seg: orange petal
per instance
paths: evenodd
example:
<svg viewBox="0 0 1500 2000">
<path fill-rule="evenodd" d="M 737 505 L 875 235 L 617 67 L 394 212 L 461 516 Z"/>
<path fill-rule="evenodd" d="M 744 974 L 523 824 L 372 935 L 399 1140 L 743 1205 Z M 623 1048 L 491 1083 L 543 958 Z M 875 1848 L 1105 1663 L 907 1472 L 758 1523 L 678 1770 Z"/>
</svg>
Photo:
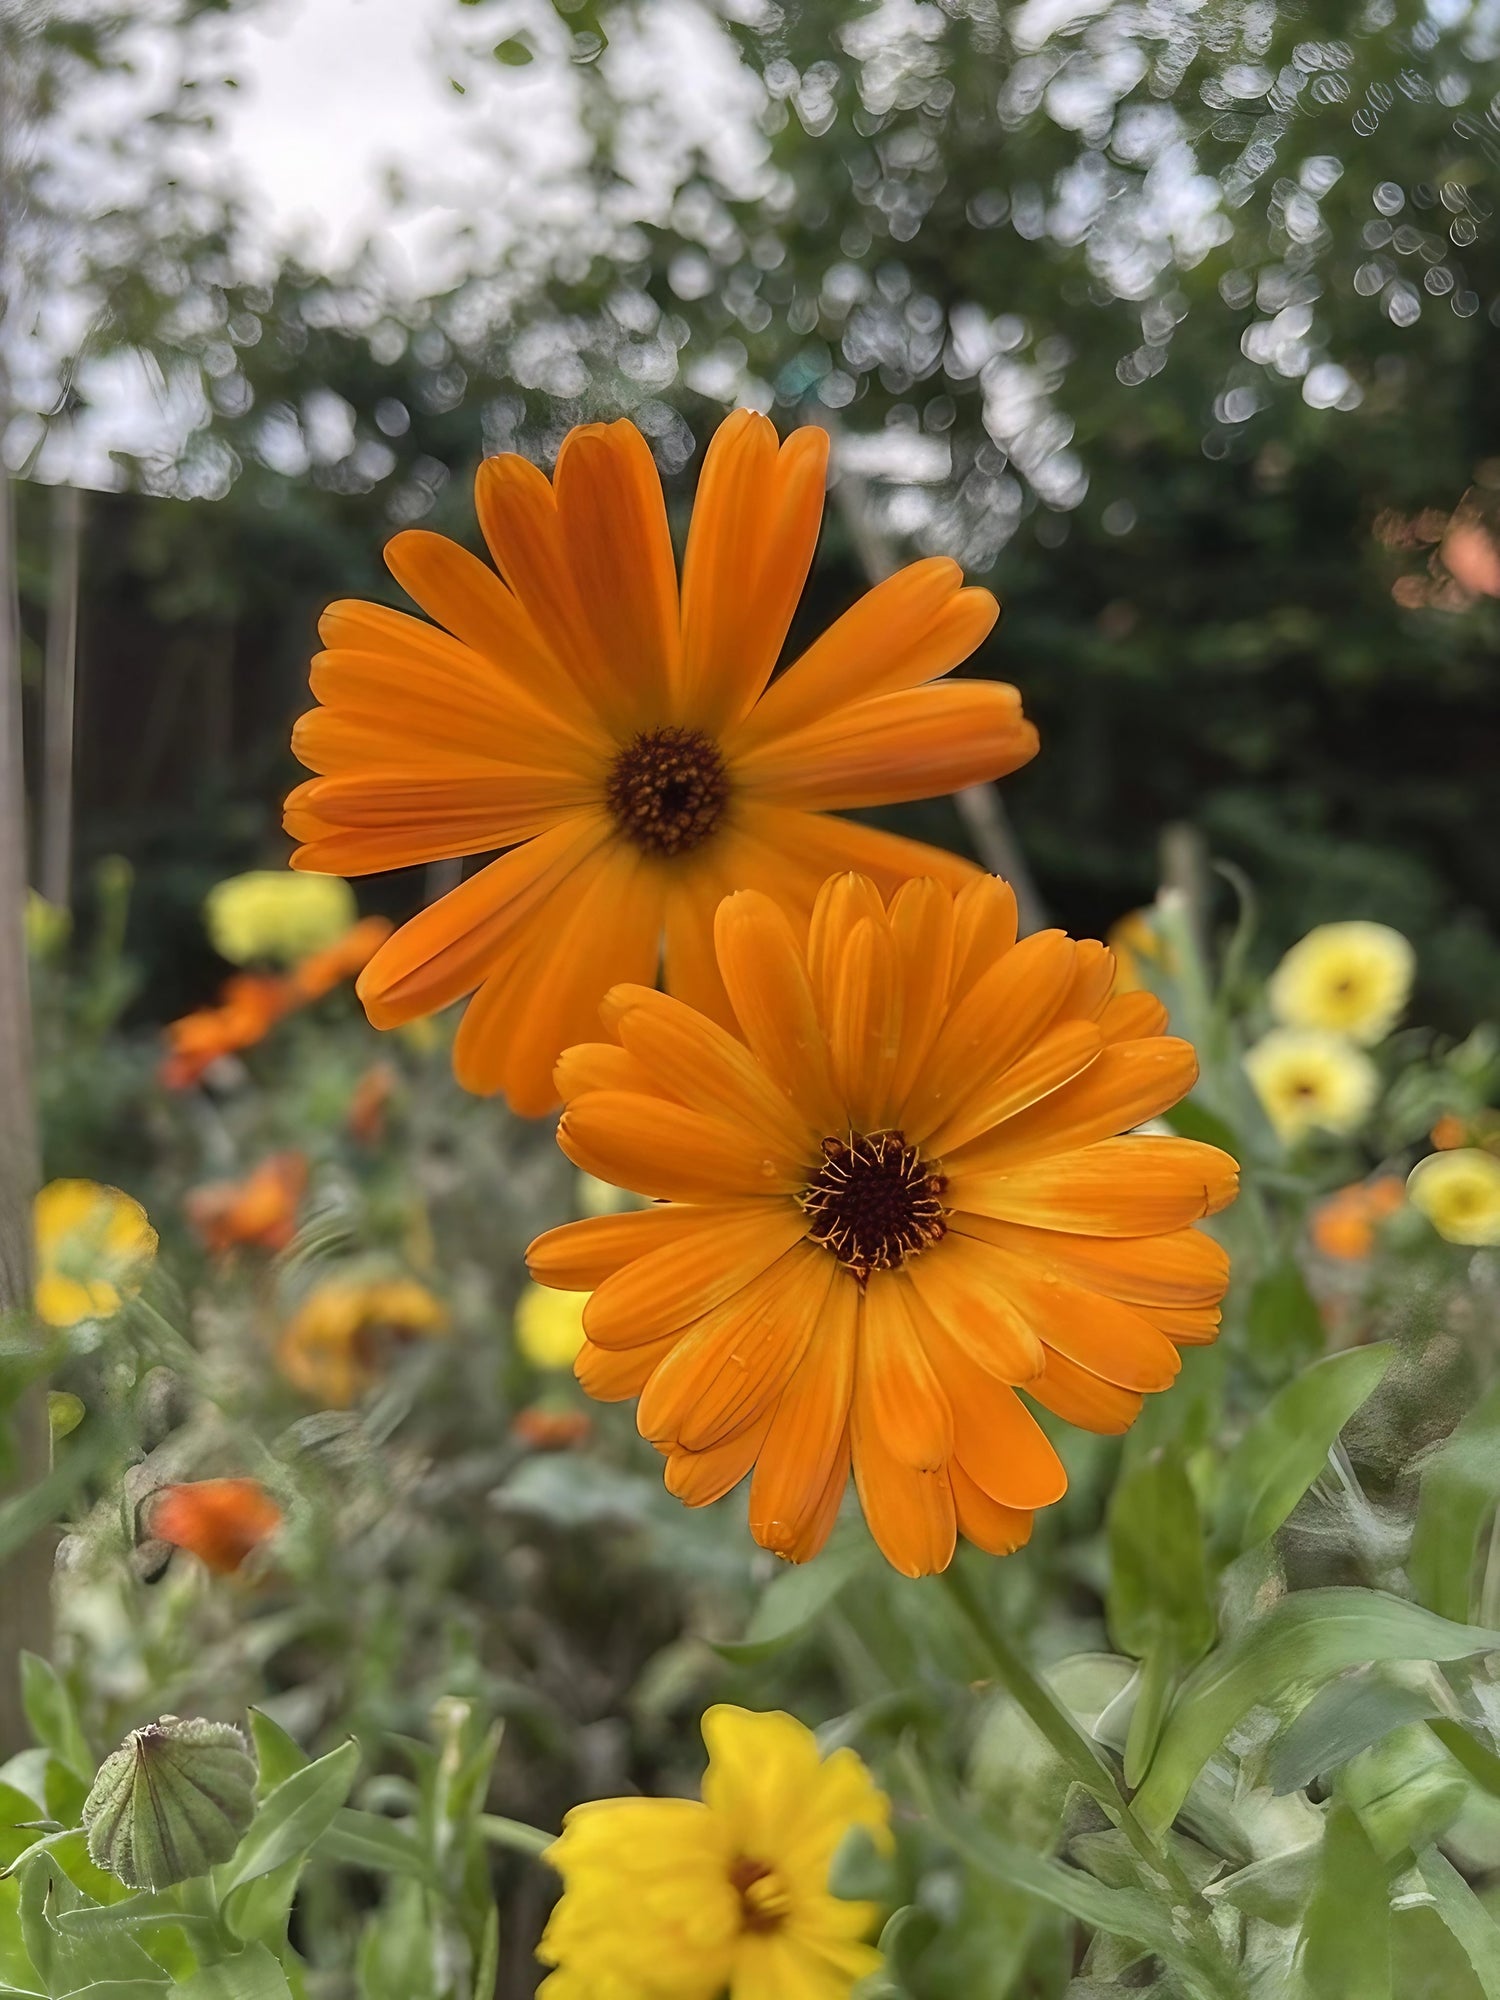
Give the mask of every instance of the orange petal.
<svg viewBox="0 0 1500 2000">
<path fill-rule="evenodd" d="M 658 1366 L 669 1356 L 677 1344 L 679 1336 L 673 1335 L 648 1346 L 618 1351 L 605 1350 L 585 1341 L 574 1363 L 574 1374 L 587 1393 L 600 1402 L 626 1401 L 641 1394 Z"/>
<path fill-rule="evenodd" d="M 780 1091 L 826 1134 L 836 1131 L 841 1110 L 830 1072 L 829 1056 L 801 948 L 782 909 L 759 891 L 740 891 L 722 902 L 715 917 L 715 943 L 719 965 L 741 1033 L 764 1071 Z"/>
<path fill-rule="evenodd" d="M 954 1413 L 954 1458 L 993 1500 L 1005 1505 L 1027 1510 L 1054 1503 L 1067 1488 L 1066 1473 L 1049 1440 L 1014 1390 L 985 1370 L 945 1327 L 927 1321 L 928 1350 Z"/>
<path fill-rule="evenodd" d="M 713 1201 L 724 1197 L 798 1192 L 802 1180 L 785 1174 L 745 1127 L 709 1117 L 657 1097 L 613 1091 L 590 1092 L 570 1103 L 558 1127 L 558 1143 L 574 1164 L 614 1184 L 655 1199 Z"/>
<path fill-rule="evenodd" d="M 1179 1372 L 1180 1360 L 1175 1346 L 1140 1313 L 1100 1293 L 1062 1279 L 1024 1258 L 993 1248 L 990 1253 L 1003 1277 L 1008 1295 L 1046 1345 L 1108 1381 L 1127 1389 L 1153 1393 L 1169 1386 Z"/>
<path fill-rule="evenodd" d="M 812 810 L 874 806 L 940 794 L 1005 775 L 1031 760 L 1040 745 L 1035 727 L 1022 715 L 1019 693 L 1006 683 L 964 682 L 889 694 L 843 707 L 818 722 L 742 751 L 728 744 L 737 783 L 754 797 Z"/>
<path fill-rule="evenodd" d="M 838 1517 L 848 1482 L 851 1465 L 850 1429 L 847 1424 L 837 1445 L 824 1489 L 808 1513 L 803 1517 L 792 1542 L 777 1552 L 793 1563 L 801 1564 L 811 1560 L 822 1551 Z"/>
<path fill-rule="evenodd" d="M 1003 1074 L 1054 1018 L 1071 978 L 1075 946 L 1060 930 L 1034 933 L 1001 956 L 950 1012 L 898 1118 L 900 1129 L 913 1143 L 920 1143 L 939 1125 L 972 1102 L 974 1095 Z"/>
<path fill-rule="evenodd" d="M 1197 1056 L 1189 1043 L 1165 1036 L 1108 1046 L 1082 1074 L 962 1150 L 962 1173 L 998 1171 L 1052 1154 L 1071 1152 L 1122 1133 L 1174 1105 L 1192 1086 L 1198 1075 Z M 960 1189 L 959 1159 L 950 1158 L 947 1164 L 960 1206 L 965 1205 Z"/>
<path fill-rule="evenodd" d="M 1014 1552 L 1030 1539 L 1034 1517 L 1031 1512 L 1005 1507 L 989 1498 L 956 1461 L 949 1468 L 959 1533 L 991 1556 L 1003 1557 Z"/>
<path fill-rule="evenodd" d="M 1116 994 L 1107 1001 L 1098 1018 L 1101 1035 L 1106 1043 L 1141 1039 L 1165 1033 L 1169 1018 L 1167 1007 L 1156 996 L 1143 990 Z"/>
<path fill-rule="evenodd" d="M 291 837 L 307 841 L 309 853 L 338 844 L 352 854 L 378 853 L 377 868 L 405 867 L 437 859 L 477 854 L 532 838 L 591 803 L 590 787 L 577 777 L 496 766 L 481 770 L 443 769 L 417 774 L 388 767 L 316 778 L 296 788 L 287 798 L 283 824 Z M 306 814 L 320 823 L 311 827 Z"/>
<path fill-rule="evenodd" d="M 866 1521 L 874 1540 L 893 1567 L 906 1576 L 915 1577 L 943 1571 L 952 1559 L 956 1538 L 956 1518 L 951 1484 L 947 1471 L 918 1471 L 900 1462 L 886 1443 L 878 1419 L 857 1383 L 850 1431 L 855 1482 Z"/>
<path fill-rule="evenodd" d="M 824 1252 L 799 1245 L 686 1333 L 649 1383 L 636 1416 L 642 1436 L 700 1450 L 735 1435 L 774 1406 L 807 1351 L 837 1268 Z"/>
<path fill-rule="evenodd" d="M 660 1086 L 696 1110 L 746 1124 L 793 1169 L 818 1156 L 818 1136 L 773 1082 L 743 1043 L 675 998 L 636 986 L 615 990 L 610 999 L 616 1014 L 615 1030 L 624 1046 L 646 1066 Z"/>
<path fill-rule="evenodd" d="M 891 1123 L 890 1084 L 901 1049 L 901 991 L 893 941 L 882 912 L 881 920 L 861 919 L 846 942 L 837 967 L 832 1008 L 825 1020 L 834 1081 L 851 1127 L 857 1131 L 883 1130 Z"/>
<path fill-rule="evenodd" d="M 690 1508 L 712 1504 L 733 1489 L 750 1472 L 774 1414 L 769 1408 L 759 1420 L 735 1437 L 701 1451 L 690 1451 L 678 1446 L 671 1451 L 665 1474 L 666 1489 Z"/>
<path fill-rule="evenodd" d="M 749 1498 L 749 1525 L 757 1543 L 779 1554 L 805 1561 L 805 1555 L 795 1555 L 824 1511 L 830 1481 L 837 1471 L 841 1495 L 849 1463 L 848 1426 L 854 1378 L 859 1291 L 853 1279 L 841 1273 L 833 1282 L 821 1320 L 804 1356 L 782 1393 L 756 1465 Z"/>
<path fill-rule="evenodd" d="M 1063 1004 L 1062 1014 L 1096 1020 L 1109 998 L 1116 977 L 1116 964 L 1113 952 L 1105 945 L 1093 939 L 1080 939 L 1077 944 L 1073 980 Z"/>
<path fill-rule="evenodd" d="M 1148 1309 L 1148 1318 L 1159 1308 L 1201 1308 L 1216 1305 L 1227 1288 L 1230 1261 L 1222 1246 L 1198 1229 L 1184 1228 L 1163 1234 L 1121 1239 L 1062 1233 L 959 1213 L 953 1219 L 952 1228 L 1032 1259 L 1041 1267 L 1130 1304 Z"/>
<path fill-rule="evenodd" d="M 564 1290 L 591 1291 L 628 1263 L 738 1215 L 738 1205 L 717 1210 L 687 1205 L 665 1205 L 574 1221 L 552 1229 L 535 1238 L 526 1252 L 528 1269 L 537 1283 Z"/>
<path fill-rule="evenodd" d="M 905 882 L 890 902 L 889 921 L 896 952 L 900 989 L 901 1049 L 888 1087 L 892 1105 L 903 1105 L 927 1059 L 947 1008 L 954 947 L 954 898 L 940 883 L 927 878 Z"/>
<path fill-rule="evenodd" d="M 774 871 L 755 884 L 809 913 L 828 876 L 850 870 L 869 877 L 883 896 L 889 897 L 907 880 L 926 877 L 956 891 L 976 876 L 974 864 L 944 850 L 854 822 L 761 801 L 743 800 L 737 810 L 738 835 L 763 857 L 769 857 Z"/>
<path fill-rule="evenodd" d="M 660 477 L 646 441 L 634 424 L 624 419 L 612 423 L 583 425 L 569 432 L 558 455 L 554 477 L 557 510 L 576 595 L 596 656 L 624 692 L 633 713 L 652 718 L 666 714 L 678 674 L 679 628 L 677 578 Z"/>
<path fill-rule="evenodd" d="M 390 1027 L 440 1009 L 476 987 L 505 951 L 521 926 L 600 844 L 608 828 L 602 816 L 579 814 L 497 859 L 409 921 L 375 954 L 360 976 L 356 989 L 374 1026 Z"/>
<path fill-rule="evenodd" d="M 1041 1101 L 1085 1069 L 1098 1056 L 1101 1046 L 1098 1030 L 1093 1021 L 1063 1019 L 1047 1031 L 1003 1073 L 979 1090 L 929 1135 L 923 1145 L 933 1155 L 944 1156 Z"/>
<path fill-rule="evenodd" d="M 867 1424 L 876 1425 L 887 1448 L 903 1464 L 920 1470 L 939 1471 L 953 1451 L 954 1418 L 941 1384 L 930 1363 L 910 1304 L 911 1292 L 891 1274 L 875 1274 L 863 1296 L 859 1326 L 855 1392 L 861 1398 Z"/>
<path fill-rule="evenodd" d="M 1226 1207 L 1238 1190 L 1238 1167 L 1231 1157 L 1218 1149 L 1192 1140 L 1153 1136 L 1111 1138 L 1079 1150 L 1000 1171 L 964 1175 L 961 1192 L 955 1188 L 955 1206 L 978 1214 L 1062 1232 L 1111 1237 L 1138 1237 L 1176 1230 Z"/>
<path fill-rule="evenodd" d="M 585 1042 L 575 1044 L 563 1052 L 554 1068 L 553 1081 L 558 1098 L 566 1102 L 589 1091 L 603 1090 L 628 1091 L 649 1096 L 656 1092 L 657 1085 L 645 1066 L 621 1047 L 611 1043 Z"/>
<path fill-rule="evenodd" d="M 724 1302 L 756 1278 L 806 1234 L 806 1220 L 791 1202 L 753 1199 L 688 1234 L 678 1236 L 605 1277 L 584 1309 L 584 1332 L 598 1345 L 612 1348 L 638 1345 L 683 1327 Z"/>
<path fill-rule="evenodd" d="M 1145 1309 L 1144 1315 L 1176 1344 L 1183 1345 L 1207 1345 L 1217 1339 L 1222 1319 L 1221 1309 L 1214 1307 L 1156 1307 Z"/>
<path fill-rule="evenodd" d="M 955 1008 L 981 978 L 1018 940 L 1018 909 L 1014 891 L 999 877 L 978 874 L 963 885 L 954 900 L 954 942 L 952 966 L 951 1003 Z"/>
<path fill-rule="evenodd" d="M 758 413 L 739 409 L 721 424 L 708 447 L 695 499 L 683 571 L 682 598 L 683 697 L 687 719 L 715 734 L 744 715 L 761 693 L 774 669 L 812 560 L 822 515 L 828 447 L 827 433 L 816 425 L 797 430 L 779 449 L 774 425 Z"/>
<path fill-rule="evenodd" d="M 1106 1381 L 1056 1351 L 1049 1348 L 1044 1374 L 1026 1385 L 1026 1394 L 1058 1417 L 1082 1429 L 1101 1435 L 1123 1435 L 1140 1412 L 1144 1396 Z"/>
<path fill-rule="evenodd" d="M 947 673 L 975 650 L 993 626 L 999 608 L 987 591 L 962 588 L 962 571 L 951 560 L 936 556 L 909 566 L 870 590 L 808 649 L 772 686 L 734 734 L 734 745 L 747 749 L 816 722 L 851 703 L 925 683 Z"/>
<path fill-rule="evenodd" d="M 857 924 L 866 918 L 882 929 L 886 923 L 886 906 L 880 892 L 870 879 L 850 870 L 831 875 L 817 893 L 809 920 L 806 955 L 808 970 L 820 1014 L 826 1023 L 834 1018 L 840 968 L 845 950 Z"/>
<path fill-rule="evenodd" d="M 928 1313 L 939 1322 L 979 1368 L 1005 1382 L 1027 1382 L 1042 1370 L 1045 1356 L 1038 1334 L 1011 1302 L 1005 1289 L 999 1264 L 982 1245 L 951 1231 L 942 1241 L 907 1262 L 902 1276 L 914 1289 Z"/>
</svg>

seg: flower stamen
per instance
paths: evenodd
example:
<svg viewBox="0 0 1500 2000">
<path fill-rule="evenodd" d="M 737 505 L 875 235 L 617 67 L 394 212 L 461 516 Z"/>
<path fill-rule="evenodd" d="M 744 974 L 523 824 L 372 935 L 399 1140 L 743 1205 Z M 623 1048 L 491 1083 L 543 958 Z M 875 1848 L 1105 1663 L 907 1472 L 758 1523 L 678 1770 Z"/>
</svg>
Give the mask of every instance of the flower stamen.
<svg viewBox="0 0 1500 2000">
<path fill-rule="evenodd" d="M 722 818 L 730 790 L 726 767 L 717 745 L 701 731 L 666 725 L 637 735 L 616 757 L 606 788 L 606 802 L 620 831 L 639 848 L 653 856 L 674 856 L 696 849 L 715 832 Z"/>
<path fill-rule="evenodd" d="M 779 1929 L 791 1911 L 791 1899 L 779 1874 L 768 1864 L 747 1856 L 740 1856 L 732 1863 L 729 1878 L 740 1899 L 742 1930 L 767 1935 Z"/>
<path fill-rule="evenodd" d="M 898 1130 L 823 1139 L 824 1164 L 797 1199 L 810 1221 L 809 1238 L 829 1251 L 864 1285 L 874 1270 L 895 1269 L 943 1237 L 948 1226 L 942 1200 L 946 1179 L 931 1170 Z"/>
</svg>

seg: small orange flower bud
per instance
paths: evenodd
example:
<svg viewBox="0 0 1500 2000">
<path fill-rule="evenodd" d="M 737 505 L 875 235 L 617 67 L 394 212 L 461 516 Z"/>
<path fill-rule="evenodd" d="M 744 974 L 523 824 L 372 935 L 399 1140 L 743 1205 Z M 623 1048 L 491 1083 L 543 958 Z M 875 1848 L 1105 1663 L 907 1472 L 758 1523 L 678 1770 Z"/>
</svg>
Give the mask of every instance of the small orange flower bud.
<svg viewBox="0 0 1500 2000">
<path fill-rule="evenodd" d="M 593 1425 L 588 1413 L 580 1410 L 552 1408 L 537 1403 L 519 1411 L 512 1420 L 511 1433 L 517 1441 L 535 1450 L 550 1451 L 573 1449 L 584 1445 L 592 1435 Z"/>
<path fill-rule="evenodd" d="M 223 1478 L 165 1486 L 154 1498 L 149 1512 L 149 1531 L 155 1538 L 191 1552 L 215 1574 L 231 1575 L 278 1530 L 284 1518 L 280 1507 L 259 1481 L 249 1478 Z"/>
</svg>

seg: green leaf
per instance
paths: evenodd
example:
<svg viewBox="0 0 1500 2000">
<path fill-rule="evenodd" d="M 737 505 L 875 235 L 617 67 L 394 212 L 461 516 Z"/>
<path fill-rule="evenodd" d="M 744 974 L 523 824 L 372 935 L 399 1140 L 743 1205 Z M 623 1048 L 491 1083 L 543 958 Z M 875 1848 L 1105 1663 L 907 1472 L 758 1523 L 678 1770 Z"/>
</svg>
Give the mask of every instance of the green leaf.
<svg viewBox="0 0 1500 2000">
<path fill-rule="evenodd" d="M 1110 1565 L 1107 1611 L 1110 1634 L 1117 1651 L 1144 1661 L 1126 1752 L 1126 1783 L 1137 1785 L 1148 1766 L 1177 1674 L 1200 1658 L 1214 1640 L 1215 1624 L 1198 1506 L 1179 1447 L 1169 1446 L 1128 1470 L 1116 1488 L 1108 1513 Z"/>
<path fill-rule="evenodd" d="M 428 1901 L 419 1883 L 404 1880 L 396 1882 L 380 1910 L 367 1922 L 360 1939 L 356 1962 L 360 2000 L 437 2000 L 438 1990 L 435 1981 L 435 1955 Z"/>
<path fill-rule="evenodd" d="M 1389 1366 L 1394 1350 L 1389 1344 L 1348 1350 L 1314 1363 L 1276 1395 L 1229 1454 L 1222 1473 L 1214 1532 L 1214 1550 L 1220 1561 L 1227 1561 L 1268 1539 L 1281 1526 L 1326 1465 L 1330 1449 L 1347 1421 L 1375 1389 Z"/>
<path fill-rule="evenodd" d="M 1465 1953 L 1487 2000 L 1500 2000 L 1500 1925 L 1459 1873 L 1435 1846 L 1420 1855 L 1417 1862 L 1424 1881 L 1432 1896 L 1438 1914 Z"/>
<path fill-rule="evenodd" d="M 504 65 L 517 67 L 528 65 L 534 60 L 534 52 L 523 36 L 518 35 L 509 38 L 496 45 L 493 50 L 494 57 Z"/>
<path fill-rule="evenodd" d="M 76 1938 L 59 1930 L 57 1921 L 66 1914 L 101 1907 L 79 1890 L 52 1851 L 38 1851 L 23 1858 L 18 1868 L 20 1928 L 32 1963 L 49 1996 L 70 1995 L 96 1981 L 125 1979 L 164 1982 L 163 1971 L 125 1931 Z"/>
<path fill-rule="evenodd" d="M 1315 1778 L 1327 1776 L 1398 1727 L 1438 1714 L 1434 1692 L 1374 1671 L 1335 1681 L 1323 1688 L 1273 1741 L 1267 1764 L 1267 1779 L 1274 1794 L 1283 1795 L 1306 1788 Z"/>
<path fill-rule="evenodd" d="M 407 1827 L 378 1814 L 345 1808 L 338 1811 L 326 1831 L 318 1839 L 315 1850 L 319 1859 L 379 1873 L 394 1874 L 418 1879 L 435 1889 L 439 1886 L 434 1870 L 415 1834 Z"/>
<path fill-rule="evenodd" d="M 1500 1648 L 1500 1634 L 1451 1622 L 1386 1593 L 1350 1588 L 1329 1588 L 1287 1596 L 1207 1658 L 1187 1678 L 1177 1696 L 1150 1772 L 1135 1801 L 1136 1813 L 1154 1831 L 1170 1826 L 1204 1764 L 1254 1705 L 1287 1706 L 1352 1666 L 1395 1660 L 1449 1661 Z"/>
<path fill-rule="evenodd" d="M 873 1544 L 863 1534 L 834 1542 L 824 1553 L 805 1565 L 785 1568 L 772 1580 L 756 1608 L 740 1640 L 714 1642 L 715 1650 L 732 1661 L 746 1663 L 768 1658 L 802 1633 L 854 1578 L 871 1567 L 875 1555 Z"/>
<path fill-rule="evenodd" d="M 256 1943 L 230 1959 L 201 1969 L 185 1981 L 173 1986 L 171 1992 L 185 2000 L 293 2000 L 284 1971 L 272 1953 L 262 1944 Z"/>
<path fill-rule="evenodd" d="M 1256 1281 L 1250 1293 L 1247 1317 L 1248 1340 L 1252 1359 L 1267 1378 L 1274 1380 L 1300 1367 L 1321 1352 L 1325 1341 L 1321 1318 L 1296 1259 L 1289 1257 Z"/>
<path fill-rule="evenodd" d="M 24 1651 L 19 1655 L 23 1705 L 29 1726 L 37 1742 L 47 1748 L 87 1786 L 94 1774 L 94 1761 L 69 1692 L 51 1664 L 36 1654 Z"/>
<path fill-rule="evenodd" d="M 499 1948 L 499 1911 L 492 1906 L 486 1919 L 477 1964 L 472 2000 L 493 2000 L 498 1972 Z"/>
<path fill-rule="evenodd" d="M 263 1799 L 275 1788 L 298 1771 L 305 1769 L 311 1760 L 290 1735 L 266 1713 L 253 1707 L 247 1713 L 258 1769 L 257 1795 Z"/>
<path fill-rule="evenodd" d="M 218 1872 L 221 1900 L 290 1862 L 305 1857 L 341 1808 L 353 1783 L 359 1761 L 359 1746 L 352 1740 L 284 1780 L 267 1795 L 233 1857 Z"/>
<path fill-rule="evenodd" d="M 1429 1460 L 1423 1474 L 1407 1569 L 1418 1599 L 1440 1615 L 1461 1620 L 1471 1615 L 1477 1547 L 1500 1494 L 1500 1383 L 1486 1393 Z"/>
<path fill-rule="evenodd" d="M 1309 2000 L 1391 2000 L 1391 1915 L 1386 1869 L 1373 1849 L 1355 1812 L 1337 1800 L 1329 1810 L 1317 1880 L 1304 1922 L 1303 1976 Z"/>
</svg>

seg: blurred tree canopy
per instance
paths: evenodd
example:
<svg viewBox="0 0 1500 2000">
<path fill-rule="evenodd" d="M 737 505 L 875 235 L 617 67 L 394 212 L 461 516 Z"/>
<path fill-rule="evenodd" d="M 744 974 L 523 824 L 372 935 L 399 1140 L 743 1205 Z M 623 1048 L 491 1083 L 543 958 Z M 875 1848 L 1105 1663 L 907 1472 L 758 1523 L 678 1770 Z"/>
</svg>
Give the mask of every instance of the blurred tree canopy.
<svg viewBox="0 0 1500 2000">
<path fill-rule="evenodd" d="M 1095 931 L 1152 892 L 1158 829 L 1188 818 L 1258 885 L 1267 952 L 1323 917 L 1376 915 L 1419 941 L 1429 1013 L 1461 1022 L 1500 974 L 1500 851 L 1482 836 L 1500 736 L 1494 692 L 1500 604 L 1443 561 L 1455 509 L 1483 525 L 1500 509 L 1500 6 L 1148 0 L 819 0 L 755 7 L 690 0 L 458 3 L 454 89 L 477 64 L 502 71 L 517 112 L 495 136 L 497 171 L 545 85 L 581 134 L 538 221 L 492 251 L 474 233 L 463 278 L 430 300 L 403 295 L 375 244 L 348 272 L 239 271 L 224 209 L 131 268 L 143 290 L 117 340 L 169 358 L 199 396 L 172 449 L 128 461 L 125 493 L 94 503 L 84 563 L 81 767 L 84 853 L 122 849 L 144 867 L 143 943 L 172 951 L 201 888 L 225 869 L 284 852 L 275 821 L 318 608 L 340 594 L 398 595 L 378 565 L 383 537 L 419 519 L 475 542 L 467 482 L 481 452 L 518 448 L 545 462 L 574 422 L 629 413 L 648 435 L 684 514 L 697 456 L 723 409 L 748 398 L 787 423 L 829 420 L 855 513 L 833 511 L 803 624 L 824 621 L 863 588 L 860 540 L 953 555 L 1004 599 L 1008 616 L 978 667 L 1017 681 L 1043 731 L 1043 754 L 1006 792 L 1048 903 L 1069 926 Z M 35 637 L 45 568 L 40 507 L 22 511 Z M 896 815 L 907 828 L 962 845 L 950 806 Z"/>
</svg>

